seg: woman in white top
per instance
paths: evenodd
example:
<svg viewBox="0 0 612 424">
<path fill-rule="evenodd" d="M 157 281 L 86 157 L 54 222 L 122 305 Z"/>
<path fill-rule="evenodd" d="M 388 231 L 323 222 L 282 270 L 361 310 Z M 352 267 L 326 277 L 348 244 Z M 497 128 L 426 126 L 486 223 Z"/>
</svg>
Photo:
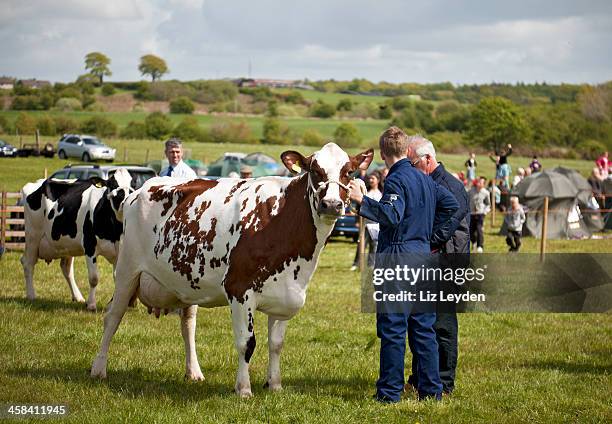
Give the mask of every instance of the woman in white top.
<svg viewBox="0 0 612 424">
<path fill-rule="evenodd" d="M 379 228 L 379 224 L 375 222 L 366 219 L 364 222 L 366 227 L 365 238 L 365 242 L 369 247 L 368 262 L 368 266 L 373 266 L 375 253 L 377 248 Z M 379 202 L 382 197 L 383 186 L 381 173 L 378 171 L 373 171 L 368 177 L 368 185 L 369 189 L 366 194 L 366 196 Z M 359 246 L 358 244 L 353 264 L 350 270 L 356 270 L 358 265 L 359 257 Z"/>
</svg>

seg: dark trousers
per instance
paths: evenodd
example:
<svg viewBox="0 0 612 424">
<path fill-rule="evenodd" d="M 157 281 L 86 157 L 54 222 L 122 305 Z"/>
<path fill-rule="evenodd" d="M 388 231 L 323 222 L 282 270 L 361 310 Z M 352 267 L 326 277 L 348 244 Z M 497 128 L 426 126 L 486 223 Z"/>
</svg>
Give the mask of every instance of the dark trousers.
<svg viewBox="0 0 612 424">
<path fill-rule="evenodd" d="M 508 233 L 506 238 L 506 242 L 509 247 L 511 252 L 516 252 L 520 249 L 521 243 L 521 232 L 519 231 L 508 230 Z"/>
<path fill-rule="evenodd" d="M 476 243 L 478 247 L 483 247 L 484 243 L 484 236 L 483 229 L 485 214 L 471 214 L 470 219 L 470 239 L 472 243 Z"/>
<path fill-rule="evenodd" d="M 458 324 L 456 312 L 446 312 L 442 313 L 437 313 L 436 321 L 434 327 L 438 346 L 440 379 L 445 393 L 450 393 L 454 390 L 458 353 Z M 413 354 L 412 363 L 412 374 L 408 380 L 409 384 L 418 388 L 418 363 L 417 359 Z"/>
<path fill-rule="evenodd" d="M 393 313 L 377 313 L 377 334 L 381 341 L 379 378 L 376 384 L 377 390 L 376 396 L 380 400 L 394 402 L 399 401 L 404 387 L 404 370 L 406 339 L 406 333 L 408 333 L 408 338 L 413 357 L 417 357 L 417 369 L 418 383 L 417 387 L 420 398 L 433 397 L 440 400 L 442 389 L 439 373 L 438 347 L 434 326 L 436 319 L 436 313 L 417 313 L 413 314 Z"/>
</svg>

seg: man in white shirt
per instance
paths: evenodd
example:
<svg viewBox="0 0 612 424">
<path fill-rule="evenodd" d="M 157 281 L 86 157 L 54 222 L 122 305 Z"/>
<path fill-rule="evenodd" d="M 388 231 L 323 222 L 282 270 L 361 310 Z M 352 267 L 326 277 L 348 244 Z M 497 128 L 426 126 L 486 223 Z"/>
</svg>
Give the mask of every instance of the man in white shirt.
<svg viewBox="0 0 612 424">
<path fill-rule="evenodd" d="M 169 162 L 169 166 L 161 171 L 159 175 L 162 176 L 167 176 L 183 178 L 197 178 L 196 172 L 182 161 L 183 155 L 182 143 L 180 139 L 176 138 L 171 138 L 165 142 L 165 154 Z"/>
</svg>

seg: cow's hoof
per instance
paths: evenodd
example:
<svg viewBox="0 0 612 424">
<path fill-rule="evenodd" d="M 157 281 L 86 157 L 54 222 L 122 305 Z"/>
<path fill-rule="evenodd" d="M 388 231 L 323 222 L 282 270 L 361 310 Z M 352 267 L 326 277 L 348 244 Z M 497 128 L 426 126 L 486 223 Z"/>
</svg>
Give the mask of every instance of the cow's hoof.
<svg viewBox="0 0 612 424">
<path fill-rule="evenodd" d="M 273 383 L 267 382 L 264 384 L 264 388 L 267 389 L 272 392 L 277 392 L 282 391 L 282 385 L 279 383 Z"/>
<path fill-rule="evenodd" d="M 90 376 L 93 378 L 105 379 L 106 377 L 106 364 L 101 360 L 97 358 L 96 359 L 93 364 L 91 369 Z"/>
<path fill-rule="evenodd" d="M 86 307 L 87 311 L 94 312 L 98 311 L 97 310 L 96 304 L 88 304 Z"/>
<path fill-rule="evenodd" d="M 196 371 L 198 372 L 189 372 L 185 374 L 185 379 L 191 381 L 204 381 L 205 379 L 201 371 Z"/>
<path fill-rule="evenodd" d="M 236 392 L 239 397 L 243 399 L 245 399 L 249 398 L 253 396 L 250 388 L 243 388 L 241 389 L 236 389 Z"/>
<path fill-rule="evenodd" d="M 26 296 L 29 301 L 34 301 L 36 298 L 36 296 L 34 295 L 28 295 Z"/>
<path fill-rule="evenodd" d="M 73 302 L 82 303 L 86 303 L 85 299 L 82 297 L 78 298 L 80 297 L 73 297 L 72 300 Z"/>
</svg>

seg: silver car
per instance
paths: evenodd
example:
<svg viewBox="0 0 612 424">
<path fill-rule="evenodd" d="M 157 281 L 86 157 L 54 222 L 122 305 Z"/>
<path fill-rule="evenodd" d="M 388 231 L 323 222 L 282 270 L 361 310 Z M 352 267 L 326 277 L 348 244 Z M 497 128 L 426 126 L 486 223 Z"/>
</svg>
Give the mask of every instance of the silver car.
<svg viewBox="0 0 612 424">
<path fill-rule="evenodd" d="M 105 160 L 111 163 L 115 158 L 116 150 L 107 146 L 100 141 L 97 137 L 88 135 L 66 134 L 60 139 L 58 146 L 58 157 L 64 159 L 71 157 L 80 158 L 82 161 L 87 162 L 94 160 Z"/>
</svg>

